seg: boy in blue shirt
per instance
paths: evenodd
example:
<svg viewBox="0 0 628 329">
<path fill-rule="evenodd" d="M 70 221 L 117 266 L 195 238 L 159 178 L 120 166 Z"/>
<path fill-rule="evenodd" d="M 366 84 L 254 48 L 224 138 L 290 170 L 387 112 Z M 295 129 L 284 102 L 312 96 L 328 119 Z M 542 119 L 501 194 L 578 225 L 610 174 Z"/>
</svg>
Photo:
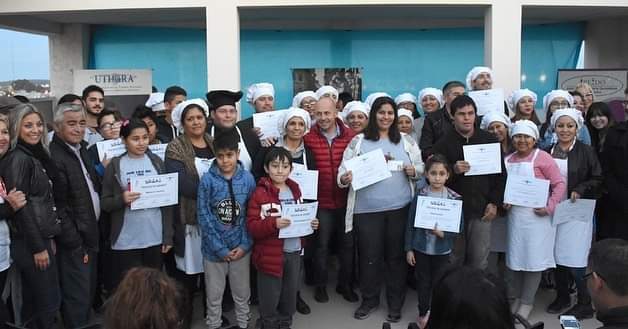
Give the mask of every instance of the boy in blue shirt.
<svg viewBox="0 0 628 329">
<path fill-rule="evenodd" d="M 243 168 L 239 160 L 238 135 L 234 128 L 216 137 L 212 144 L 216 156 L 208 172 L 203 175 L 199 185 L 197 203 L 198 220 L 201 230 L 207 300 L 207 324 L 210 329 L 222 327 L 222 299 L 227 277 L 228 277 L 234 303 L 237 325 L 230 328 L 247 328 L 249 317 L 250 282 L 249 277 L 250 252 L 252 241 L 246 227 L 246 217 L 247 203 L 256 185 L 252 174 Z"/>
</svg>

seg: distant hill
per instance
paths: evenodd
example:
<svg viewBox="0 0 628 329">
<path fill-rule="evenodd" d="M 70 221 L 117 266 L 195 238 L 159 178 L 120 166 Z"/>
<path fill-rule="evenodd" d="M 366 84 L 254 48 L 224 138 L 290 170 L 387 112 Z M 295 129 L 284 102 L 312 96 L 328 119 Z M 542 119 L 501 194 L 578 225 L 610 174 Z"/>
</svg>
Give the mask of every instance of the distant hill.
<svg viewBox="0 0 628 329">
<path fill-rule="evenodd" d="M 45 79 L 26 79 L 36 85 L 49 84 L 50 82 L 49 80 Z M 15 80 L 10 80 L 6 81 L 0 81 L 0 87 L 7 87 L 11 85 Z"/>
</svg>

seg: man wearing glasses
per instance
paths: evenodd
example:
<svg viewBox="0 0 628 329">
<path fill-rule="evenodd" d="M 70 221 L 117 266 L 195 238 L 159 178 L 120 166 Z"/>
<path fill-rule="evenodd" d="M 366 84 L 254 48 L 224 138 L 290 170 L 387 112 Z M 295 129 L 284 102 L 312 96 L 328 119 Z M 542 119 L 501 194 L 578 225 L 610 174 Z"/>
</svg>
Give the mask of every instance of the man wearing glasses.
<svg viewBox="0 0 628 329">
<path fill-rule="evenodd" d="M 597 311 L 597 319 L 604 324 L 600 329 L 605 328 L 628 328 L 628 241 L 620 239 L 606 239 L 593 244 L 589 253 L 587 273 L 584 277 L 591 295 L 594 307 Z"/>
</svg>

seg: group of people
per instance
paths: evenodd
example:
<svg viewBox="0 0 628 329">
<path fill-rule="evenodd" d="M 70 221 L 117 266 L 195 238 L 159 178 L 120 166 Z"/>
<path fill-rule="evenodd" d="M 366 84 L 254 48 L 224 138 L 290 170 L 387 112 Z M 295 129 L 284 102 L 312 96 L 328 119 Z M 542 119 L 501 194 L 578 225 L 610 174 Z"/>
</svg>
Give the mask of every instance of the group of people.
<svg viewBox="0 0 628 329">
<path fill-rule="evenodd" d="M 392 97 L 382 91 L 368 95 L 364 102 L 343 97 L 331 86 L 298 93 L 277 122 L 280 137 L 266 138 L 251 118 L 238 121 L 238 103 L 242 97 L 259 113 L 276 110 L 272 83 L 255 83 L 245 91 L 211 90 L 204 99 L 188 99 L 185 90 L 174 85 L 162 93 L 154 93 L 127 118 L 105 106 L 105 93 L 97 86 L 87 86 L 81 95 L 63 95 L 54 111 L 52 132 L 47 133 L 45 117 L 35 106 L 2 100 L 0 122 L 0 215 L 0 286 L 4 287 L 10 267 L 21 277 L 21 309 L 15 319 L 32 328 L 52 328 L 59 310 L 66 328 L 78 328 L 89 324 L 93 306 L 113 293 L 109 303 L 132 298 L 124 275 L 141 278 L 137 266 L 163 270 L 183 287 L 177 312 L 180 328 L 191 327 L 193 294 L 202 291 L 208 328 L 219 328 L 228 322 L 222 312 L 234 306 L 236 323 L 231 328 L 247 328 L 251 319 L 249 304 L 258 304 L 261 328 L 291 328 L 294 312 L 308 314 L 311 310 L 299 292 L 312 285 L 316 303 L 329 302 L 330 256 L 337 255 L 338 267 L 335 291 L 347 302 L 360 303 L 352 316 L 363 320 L 379 307 L 384 289 L 388 322 L 400 322 L 408 280 L 418 292 L 418 326 L 426 328 L 437 294 L 433 288 L 452 263 L 499 274 L 506 284 L 510 311 L 527 320 L 544 273 L 551 272 L 557 295 L 546 311 L 590 318 L 594 313 L 587 283 L 588 252 L 594 239 L 628 238 L 628 173 L 628 125 L 614 120 L 607 105 L 593 100 L 593 90 L 583 83 L 575 91 L 553 90 L 542 99 L 547 118 L 541 123 L 536 113 L 537 94 L 527 89 L 515 90 L 501 110 L 479 116 L 476 103 L 466 92 L 493 88 L 491 68 L 474 67 L 465 82 L 449 81 L 441 89 L 429 88 Z M 414 227 L 418 196 L 463 201 L 459 233 Z M 178 173 L 178 204 L 137 210 L 132 205 L 143 196 L 130 188 L 133 178 Z M 549 192 L 545 207 L 533 208 L 503 203 L 508 174 L 549 180 Z M 383 151 L 391 176 L 365 187 L 354 188 L 349 161 L 375 150 Z M 499 143 L 501 174 L 466 175 L 473 167 L 463 158 L 465 145 Z M 312 235 L 280 239 L 280 232 L 293 223 L 281 210 L 293 204 L 318 202 L 316 216 L 310 223 Z M 551 218 L 559 202 L 597 199 L 596 214 L 589 220 L 554 224 Z M 318 171 L 316 199 L 304 198 L 302 189 L 291 175 L 300 170 Z M 118 139 L 126 146 L 123 154 L 111 157 L 102 154 L 99 142 Z M 150 145 L 167 144 L 163 155 L 152 153 Z M 610 275 L 605 268 L 596 272 L 599 281 Z M 574 305 L 569 294 L 576 287 L 577 301 Z M 0 312 L 7 316 L 6 305 L 0 303 Z M 156 277 L 156 287 L 168 283 Z M 598 318 L 607 316 L 598 308 Z"/>
</svg>

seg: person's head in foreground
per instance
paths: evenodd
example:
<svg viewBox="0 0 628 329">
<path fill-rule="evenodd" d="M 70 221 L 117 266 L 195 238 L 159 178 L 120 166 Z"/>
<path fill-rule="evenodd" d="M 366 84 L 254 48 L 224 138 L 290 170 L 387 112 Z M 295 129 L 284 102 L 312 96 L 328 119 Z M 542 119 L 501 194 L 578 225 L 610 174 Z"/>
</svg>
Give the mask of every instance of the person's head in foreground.
<svg viewBox="0 0 628 329">
<path fill-rule="evenodd" d="M 625 320 L 628 307 L 628 241 L 621 239 L 604 239 L 593 244 L 590 250 L 588 260 L 588 265 L 585 276 L 588 288 L 591 294 L 593 305 L 598 312 L 597 316 L 600 321 L 605 322 L 605 318 L 612 312 L 610 309 L 623 308 Z"/>
<path fill-rule="evenodd" d="M 468 267 L 453 267 L 444 271 L 434 286 L 428 328 L 433 329 L 514 329 L 514 322 L 510 310 L 505 287 L 496 277 L 481 270 Z"/>
<path fill-rule="evenodd" d="M 184 303 L 184 298 L 176 282 L 166 274 L 158 270 L 144 267 L 136 267 L 128 271 L 113 295 L 107 303 L 104 319 L 104 327 L 112 329 L 176 329 L 181 327 L 181 308 Z"/>
</svg>

